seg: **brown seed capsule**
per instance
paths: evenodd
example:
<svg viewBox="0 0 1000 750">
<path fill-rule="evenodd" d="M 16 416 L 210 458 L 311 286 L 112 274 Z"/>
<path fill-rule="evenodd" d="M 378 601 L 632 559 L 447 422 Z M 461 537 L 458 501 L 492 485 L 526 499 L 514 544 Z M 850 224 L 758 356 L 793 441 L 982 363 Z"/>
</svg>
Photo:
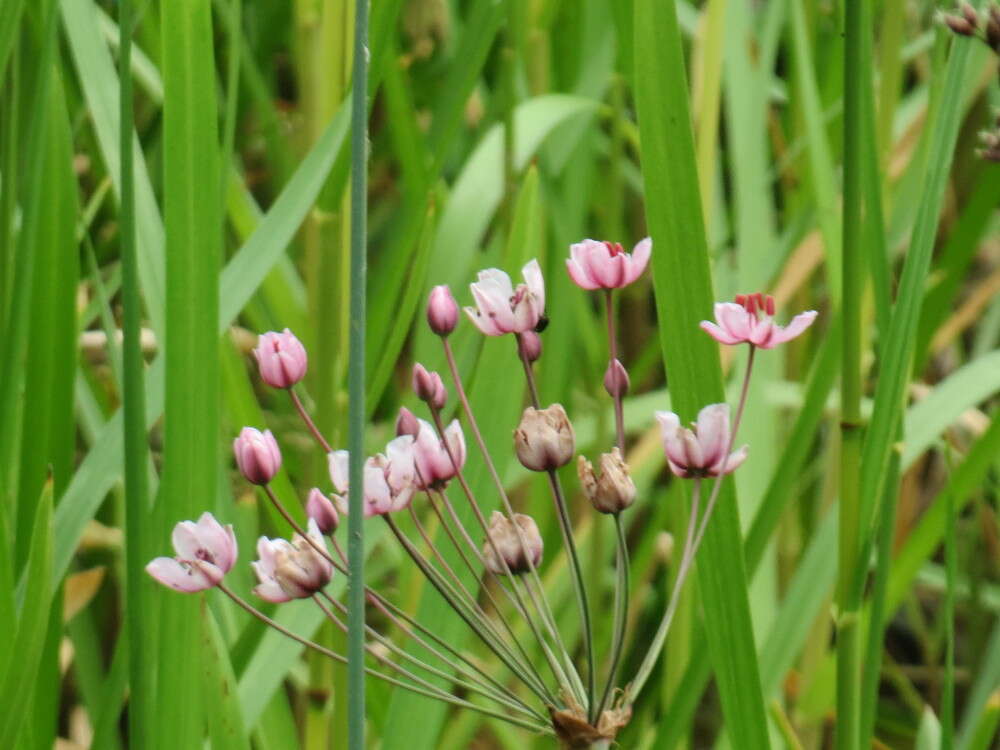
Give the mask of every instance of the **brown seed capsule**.
<svg viewBox="0 0 1000 750">
<path fill-rule="evenodd" d="M 573 458 L 575 447 L 575 439 L 573 429 L 564 409 L 560 404 L 554 404 L 545 409 L 539 410 L 532 407 L 525 409 L 520 424 L 514 432 L 515 449 L 519 460 L 526 468 L 535 471 L 546 471 L 558 468 L 568 463 Z"/>
<path fill-rule="evenodd" d="M 543 542 L 536 523 L 530 516 L 514 513 L 513 518 L 518 528 L 502 513 L 494 511 L 491 517 L 488 532 L 489 538 L 483 545 L 483 558 L 488 569 L 496 575 L 505 575 L 508 569 L 515 575 L 526 572 L 532 567 L 537 567 L 541 562 L 543 550 Z"/>
<path fill-rule="evenodd" d="M 610 453 L 602 454 L 600 458 L 600 476 L 596 475 L 592 464 L 581 455 L 578 460 L 578 473 L 584 492 L 596 510 L 602 513 L 611 514 L 619 513 L 633 503 L 636 495 L 636 488 L 618 448 L 614 447 Z"/>
</svg>

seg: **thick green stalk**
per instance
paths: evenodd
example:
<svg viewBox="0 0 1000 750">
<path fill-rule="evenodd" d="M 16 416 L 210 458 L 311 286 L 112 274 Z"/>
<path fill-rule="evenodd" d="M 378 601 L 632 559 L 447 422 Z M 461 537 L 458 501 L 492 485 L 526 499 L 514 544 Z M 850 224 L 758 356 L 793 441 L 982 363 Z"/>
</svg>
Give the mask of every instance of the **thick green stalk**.
<svg viewBox="0 0 1000 750">
<path fill-rule="evenodd" d="M 861 651 L 858 598 L 851 595 L 851 584 L 862 544 L 860 478 L 862 429 L 861 420 L 862 374 L 862 297 L 864 289 L 862 206 L 862 168 L 864 117 L 862 76 L 869 74 L 860 66 L 865 0 L 849 0 L 845 11 L 844 100 L 844 194 L 842 232 L 842 294 L 843 316 L 841 370 L 841 495 L 839 510 L 839 567 L 837 637 L 837 701 L 836 738 L 838 750 L 855 750 L 859 742 L 861 675 L 859 659 Z"/>
<path fill-rule="evenodd" d="M 119 15 L 120 41 L 119 55 L 121 192 L 119 212 L 123 315 L 123 405 L 126 571 L 126 615 L 130 632 L 134 634 L 146 633 L 146 593 L 148 583 L 143 569 L 147 558 L 148 519 L 149 509 L 147 463 L 148 457 L 143 366 L 141 343 L 141 299 L 135 229 L 135 199 L 132 138 L 133 128 L 131 57 L 133 22 L 132 0 L 121 0 Z M 153 703 L 155 665 L 145 638 L 133 637 L 129 639 L 129 737 L 144 737 L 150 729 L 148 714 Z"/>
<path fill-rule="evenodd" d="M 348 442 L 350 454 L 349 477 L 351 487 L 348 526 L 349 581 L 348 586 L 348 729 L 350 750 L 365 750 L 364 610 L 365 606 L 364 585 L 363 492 L 357 490 L 363 486 L 365 400 L 365 358 L 367 187 L 367 144 L 368 0 L 356 0 L 351 125 L 351 266 L 349 370 L 348 376 L 349 406 Z"/>
</svg>

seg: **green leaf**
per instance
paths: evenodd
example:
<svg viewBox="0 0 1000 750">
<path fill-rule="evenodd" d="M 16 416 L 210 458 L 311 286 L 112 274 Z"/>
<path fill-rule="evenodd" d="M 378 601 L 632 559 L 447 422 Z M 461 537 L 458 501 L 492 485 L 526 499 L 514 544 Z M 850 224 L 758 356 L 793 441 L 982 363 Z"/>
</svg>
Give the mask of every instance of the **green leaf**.
<svg viewBox="0 0 1000 750">
<path fill-rule="evenodd" d="M 217 486 L 220 449 L 218 335 L 221 228 L 217 118 L 210 0 L 182 0 L 161 6 L 164 95 L 164 183 L 164 210 L 166 249 L 166 295 L 165 394 L 163 475 L 157 507 L 158 528 L 165 529 L 180 520 L 197 518 L 205 505 L 203 497 Z M 198 746 L 202 732 L 198 668 L 201 641 L 198 635 L 198 599 L 161 588 L 160 593 L 159 663 L 157 694 L 165 699 L 159 701 L 157 741 L 162 748 Z"/>
<path fill-rule="evenodd" d="M 45 644 L 53 590 L 51 583 L 53 540 L 51 525 L 53 487 L 50 479 L 45 484 L 37 507 L 26 568 L 19 582 L 17 595 L 20 605 L 16 632 L 8 633 L 11 647 L 7 664 L 0 681 L 0 705 L 4 706 L 4 711 L 0 712 L 0 747 L 13 747 L 24 720 L 31 716 L 29 703 L 33 695 Z"/>
<path fill-rule="evenodd" d="M 718 345 L 698 328 L 699 321 L 711 316 L 713 296 L 696 171 L 693 139 L 687 103 L 688 91 L 682 47 L 674 7 L 651 0 L 635 0 L 635 94 L 638 109 L 647 220 L 654 247 L 652 264 L 661 343 L 674 408 L 684 420 L 692 418 L 702 406 L 724 399 Z M 699 555 L 698 572 L 705 613 L 704 626 L 730 737 L 748 747 L 769 748 L 768 731 L 748 601 L 738 517 L 731 483 L 726 483 Z"/>
</svg>

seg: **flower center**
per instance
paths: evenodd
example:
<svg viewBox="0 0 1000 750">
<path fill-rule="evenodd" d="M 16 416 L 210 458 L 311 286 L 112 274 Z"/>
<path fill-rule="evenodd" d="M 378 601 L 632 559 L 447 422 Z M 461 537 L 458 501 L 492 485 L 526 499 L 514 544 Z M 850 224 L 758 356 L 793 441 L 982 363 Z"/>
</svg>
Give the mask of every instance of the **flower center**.
<svg viewBox="0 0 1000 750">
<path fill-rule="evenodd" d="M 624 252 L 621 243 L 614 243 L 606 241 L 603 243 L 608 251 L 610 256 L 614 257 Z"/>
<path fill-rule="evenodd" d="M 740 305 L 749 313 L 759 320 L 765 316 L 769 317 L 774 315 L 775 311 L 775 305 L 774 298 L 770 295 L 765 295 L 759 292 L 751 294 L 740 294 L 736 295 L 735 300 L 736 304 Z"/>
</svg>

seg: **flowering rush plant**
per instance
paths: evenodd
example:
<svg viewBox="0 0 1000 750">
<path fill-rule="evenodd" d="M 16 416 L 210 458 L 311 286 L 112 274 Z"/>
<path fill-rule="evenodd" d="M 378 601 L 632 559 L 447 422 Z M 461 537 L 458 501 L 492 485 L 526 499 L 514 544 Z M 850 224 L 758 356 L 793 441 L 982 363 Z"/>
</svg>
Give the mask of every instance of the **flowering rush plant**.
<svg viewBox="0 0 1000 750">
<path fill-rule="evenodd" d="M 280 448 L 271 432 L 246 426 L 233 442 L 234 459 L 244 479 L 261 488 L 292 530 L 291 540 L 261 537 L 256 548 L 254 597 L 272 604 L 307 598 L 336 626 L 345 630 L 346 605 L 328 590 L 331 580 L 348 572 L 348 561 L 336 534 L 351 492 L 362 492 L 365 517 L 386 525 L 392 537 L 441 598 L 496 661 L 492 665 L 447 641 L 380 591 L 366 587 L 368 674 L 397 686 L 551 736 L 564 747 L 607 747 L 629 721 L 633 706 L 659 656 L 725 477 L 749 459 L 748 447 L 736 441 L 757 349 L 770 349 L 801 334 L 816 318 L 812 311 L 795 316 L 786 328 L 776 324 L 774 299 L 760 294 L 740 295 L 715 307 L 715 320 L 701 323 L 706 333 L 725 346 L 748 345 L 747 370 L 734 414 L 728 404 L 706 404 L 689 427 L 672 411 L 656 411 L 666 464 L 678 480 L 692 483 L 690 515 L 672 592 L 657 630 L 634 674 L 622 674 L 622 656 L 629 624 L 629 549 L 621 515 L 640 499 L 628 467 L 623 401 L 630 387 L 628 370 L 619 358 L 613 294 L 638 279 L 648 264 L 653 246 L 645 238 L 628 254 L 617 244 L 588 240 L 572 245 L 566 264 L 570 278 L 583 290 L 601 292 L 606 310 L 609 360 L 603 379 L 615 413 L 615 434 L 596 461 L 577 454 L 573 425 L 563 405 L 540 403 L 534 370 L 542 356 L 541 330 L 545 322 L 545 286 L 538 261 L 525 264 L 519 285 L 500 269 L 484 269 L 470 286 L 473 304 L 463 309 L 468 319 L 486 336 L 511 338 L 527 384 L 528 402 L 509 447 L 525 468 L 540 475 L 551 496 L 554 513 L 573 586 L 581 643 L 576 648 L 559 629 L 552 599 L 543 582 L 546 554 L 536 518 L 515 510 L 469 403 L 449 338 L 462 319 L 459 307 L 447 286 L 436 286 L 428 296 L 427 323 L 442 345 L 450 381 L 416 363 L 411 387 L 426 407 L 425 419 L 401 408 L 395 427 L 396 437 L 364 463 L 362 488 L 349 486 L 347 452 L 333 448 L 317 428 L 295 390 L 307 370 L 307 351 L 290 331 L 263 333 L 254 352 L 264 383 L 287 392 L 304 423 L 328 458 L 330 489 L 312 488 L 304 503 L 304 527 L 270 488 L 283 463 Z M 322 655 L 344 663 L 345 657 L 282 627 L 224 580 L 239 556 L 234 531 L 205 512 L 197 522 L 181 521 L 173 532 L 174 556 L 154 559 L 146 569 L 159 582 L 185 594 L 216 588 L 253 616 Z M 583 494 L 595 512 L 611 517 L 617 540 L 612 639 L 607 654 L 595 654 L 592 622 L 599 605 L 585 583 L 560 468 L 575 461 Z M 491 476 L 495 495 L 476 497 L 464 475 L 468 433 Z M 443 532 L 435 540 L 423 521 L 431 513 Z M 449 565 L 441 545 L 452 546 L 463 568 Z M 457 504 L 468 503 L 476 524 L 464 524 Z M 447 420 L 450 388 L 457 399 L 456 418 Z M 419 657 L 407 649 L 412 643 L 422 647 Z"/>
</svg>

